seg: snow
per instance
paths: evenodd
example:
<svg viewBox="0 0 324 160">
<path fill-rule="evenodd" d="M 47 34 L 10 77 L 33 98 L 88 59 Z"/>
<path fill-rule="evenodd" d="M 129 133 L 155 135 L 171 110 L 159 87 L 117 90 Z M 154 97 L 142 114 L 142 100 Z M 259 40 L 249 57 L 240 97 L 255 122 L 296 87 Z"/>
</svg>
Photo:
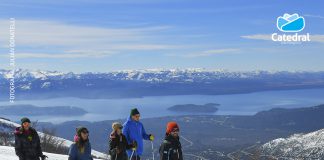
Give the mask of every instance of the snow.
<svg viewBox="0 0 324 160">
<path fill-rule="evenodd" d="M 270 148 L 280 145 L 294 145 L 301 144 L 305 150 L 306 149 L 307 149 L 320 146 L 324 147 L 324 129 L 317 131 L 306 134 L 295 134 L 288 138 L 280 138 L 269 142 L 263 145 L 265 146 L 263 147 Z"/>
<path fill-rule="evenodd" d="M 50 87 L 51 83 L 52 82 L 44 82 L 41 87 L 42 88 L 46 88 Z"/>
<path fill-rule="evenodd" d="M 64 73 L 63 72 L 51 71 L 40 71 L 42 70 L 32 71 L 24 69 L 16 69 L 14 75 L 15 78 L 23 78 L 27 79 L 31 78 L 34 79 L 38 79 L 45 80 L 51 77 L 55 77 L 64 75 Z M 10 78 L 11 78 L 12 75 L 10 70 L 0 70 L 0 75 L 4 75 L 2 76 L 7 79 Z"/>
<path fill-rule="evenodd" d="M 276 139 L 265 144 L 261 147 L 261 149 L 264 153 L 277 156 L 284 157 L 292 158 L 297 157 L 302 157 L 305 159 L 310 159 L 322 157 L 324 156 L 324 129 L 322 129 L 317 131 L 306 134 L 295 134 L 287 138 L 282 138 Z"/>
<path fill-rule="evenodd" d="M 260 70 L 250 71 L 231 71 L 220 69 L 209 70 L 202 68 L 188 68 L 186 69 L 153 69 L 131 70 L 127 70 L 115 71 L 103 73 L 94 72 L 80 73 L 76 73 L 70 72 L 66 73 L 54 71 L 39 71 L 41 70 L 34 71 L 19 69 L 16 70 L 15 74 L 15 78 L 19 81 L 31 81 L 36 79 L 43 80 L 61 80 L 75 78 L 75 79 L 90 78 L 103 78 L 111 80 L 124 80 L 143 81 L 152 83 L 173 82 L 188 83 L 198 82 L 202 82 L 207 83 L 215 80 L 226 79 L 254 79 L 267 78 L 275 76 L 279 77 L 286 76 L 290 76 L 302 78 L 303 77 L 308 77 L 309 73 L 314 73 L 317 78 L 323 77 L 324 72 L 288 71 L 264 71 Z M 10 74 L 10 70 L 0 70 L 0 79 L 9 79 Z"/>
<path fill-rule="evenodd" d="M 6 124 L 7 126 L 11 126 L 15 128 L 21 126 L 18 124 L 13 122 L 3 119 L 0 118 L 0 123 L 2 124 Z"/>
<path fill-rule="evenodd" d="M 19 160 L 19 158 L 15 155 L 15 151 L 13 147 L 4 146 L 0 146 L 0 159 L 3 160 Z M 48 160 L 67 160 L 68 158 L 68 156 L 67 155 L 63 155 L 48 153 L 44 152 L 44 155 L 47 155 L 49 157 Z"/>
<path fill-rule="evenodd" d="M 43 73 L 42 71 L 33 71 L 29 73 L 31 74 L 31 76 L 37 79 L 42 79 L 43 80 L 47 78 L 46 73 L 47 72 Z"/>
<path fill-rule="evenodd" d="M 0 118 L 0 124 L 6 125 L 7 127 L 6 131 L 8 129 L 12 131 L 13 131 L 14 128 L 19 127 L 20 127 L 20 125 L 16 123 L 3 119 Z M 92 155 L 99 158 L 107 158 L 107 155 L 103 153 L 99 152 L 95 150 L 92 150 Z M 59 141 L 64 141 L 64 143 L 63 143 L 66 147 L 70 147 L 71 144 L 73 144 L 73 142 L 69 140 L 62 138 L 58 137 L 54 137 Z M 38 132 L 38 133 L 40 137 L 44 136 L 44 133 L 40 132 Z M 5 128 L 1 128 L 1 130 L 5 130 Z M 4 160 L 2 159 L 0 158 L 0 160 Z M 1 151 L 0 153 L 1 155 Z"/>
<path fill-rule="evenodd" d="M 24 90 L 30 90 L 31 88 L 31 83 L 28 83 L 28 84 L 20 86 L 21 89 Z"/>
<path fill-rule="evenodd" d="M 17 156 L 15 155 L 15 151 L 13 147 L 4 146 L 0 146 L 0 159 L 3 160 L 19 160 Z M 62 155 L 58 154 L 48 153 L 44 152 L 43 154 L 49 157 L 48 158 L 47 160 L 67 160 L 68 158 L 68 156 L 66 155 Z M 94 159 L 97 160 L 99 159 Z"/>
</svg>

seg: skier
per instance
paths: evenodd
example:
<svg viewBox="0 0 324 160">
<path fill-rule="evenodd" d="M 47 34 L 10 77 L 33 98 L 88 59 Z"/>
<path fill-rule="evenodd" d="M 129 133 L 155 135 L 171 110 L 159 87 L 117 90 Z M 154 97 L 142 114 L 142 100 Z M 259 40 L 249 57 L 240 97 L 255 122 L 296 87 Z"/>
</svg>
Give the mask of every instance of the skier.
<svg viewBox="0 0 324 160">
<path fill-rule="evenodd" d="M 126 137 L 122 134 L 122 128 L 123 128 L 122 124 L 118 122 L 114 122 L 112 125 L 112 130 L 113 128 L 112 134 L 111 132 L 110 136 L 109 147 L 110 145 L 109 154 L 111 155 L 111 159 L 114 160 L 128 160 L 128 156 L 127 155 L 126 150 L 131 149 L 136 150 L 136 143 L 128 144 Z"/>
<path fill-rule="evenodd" d="M 70 146 L 69 153 L 69 160 L 93 160 L 92 156 L 91 155 L 91 145 L 89 141 L 89 132 L 87 128 L 83 127 L 80 127 L 76 129 L 76 134 L 74 137 L 74 143 Z"/>
<path fill-rule="evenodd" d="M 140 157 L 143 153 L 143 139 L 152 141 L 154 140 L 154 136 L 151 134 L 147 134 L 142 123 L 140 121 L 140 114 L 137 108 L 133 108 L 135 109 L 132 109 L 129 117 L 127 120 L 123 125 L 123 133 L 125 136 L 128 142 L 128 144 L 131 144 L 135 142 L 137 145 L 137 146 L 136 150 L 127 150 L 128 155 L 130 159 L 131 160 L 140 160 Z"/>
<path fill-rule="evenodd" d="M 48 157 L 45 155 L 43 155 L 41 147 L 40 140 L 39 136 L 36 130 L 30 126 L 31 121 L 27 118 L 26 117 L 21 119 L 21 127 L 17 127 L 14 133 L 15 137 L 15 150 L 16 154 L 19 158 L 19 160 L 39 160 L 40 158 L 44 160 Z"/>
<path fill-rule="evenodd" d="M 179 140 L 179 127 L 177 123 L 175 122 L 169 122 L 167 125 L 166 134 L 165 138 L 161 145 L 159 150 L 160 154 L 160 160 L 183 160 L 182 149 L 181 144 Z"/>
</svg>

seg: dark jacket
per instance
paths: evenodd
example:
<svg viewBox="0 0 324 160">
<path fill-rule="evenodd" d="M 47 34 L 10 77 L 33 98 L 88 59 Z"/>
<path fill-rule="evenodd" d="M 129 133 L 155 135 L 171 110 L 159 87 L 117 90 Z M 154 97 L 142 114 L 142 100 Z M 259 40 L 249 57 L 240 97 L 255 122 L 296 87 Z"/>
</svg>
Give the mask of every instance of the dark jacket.
<svg viewBox="0 0 324 160">
<path fill-rule="evenodd" d="M 39 135 L 35 129 L 31 128 L 27 131 L 26 131 L 21 127 L 17 127 L 14 133 L 15 135 L 15 150 L 16 154 L 19 158 L 19 160 L 39 160 L 42 155 L 43 155 L 41 147 Z"/>
<path fill-rule="evenodd" d="M 89 141 L 85 141 L 87 142 L 84 142 L 84 149 L 83 153 L 81 153 L 78 147 L 78 143 L 81 143 L 79 142 L 75 142 L 70 146 L 69 153 L 69 159 L 67 160 L 93 160 L 93 159 L 91 155 L 91 145 Z"/>
<path fill-rule="evenodd" d="M 134 121 L 130 116 L 127 121 L 123 124 L 123 133 L 125 136 L 128 142 L 128 144 L 132 144 L 135 141 L 137 144 L 137 149 L 133 156 L 137 156 L 135 155 L 141 156 L 143 153 L 143 139 L 148 140 L 150 136 L 147 134 L 142 123 L 140 122 Z M 128 155 L 129 157 L 132 153 L 132 151 L 131 150 L 127 150 Z"/>
<path fill-rule="evenodd" d="M 111 159 L 114 160 L 116 160 L 116 154 L 117 156 L 117 160 L 128 160 L 128 156 L 127 155 L 126 150 L 130 149 L 134 146 L 129 144 L 128 143 L 126 138 L 123 134 L 119 135 L 115 132 L 114 132 L 110 134 L 109 147 L 109 154 L 111 155 Z M 118 155 L 117 153 L 117 147 L 119 151 Z"/>
<path fill-rule="evenodd" d="M 174 138 L 173 136 L 169 135 L 167 135 L 161 145 L 159 150 L 160 156 L 160 160 L 183 160 L 182 149 L 181 144 L 179 140 L 179 138 Z"/>
</svg>

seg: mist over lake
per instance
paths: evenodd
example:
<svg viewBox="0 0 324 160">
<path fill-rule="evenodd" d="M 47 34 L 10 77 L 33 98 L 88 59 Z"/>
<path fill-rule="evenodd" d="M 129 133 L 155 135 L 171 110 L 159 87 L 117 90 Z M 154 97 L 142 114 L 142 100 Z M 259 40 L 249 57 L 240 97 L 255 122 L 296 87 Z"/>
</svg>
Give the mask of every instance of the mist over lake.
<svg viewBox="0 0 324 160">
<path fill-rule="evenodd" d="M 42 107 L 55 106 L 72 106 L 81 108 L 90 113 L 80 116 L 29 116 L 33 121 L 38 120 L 44 122 L 49 122 L 58 123 L 72 120 L 91 121 L 95 121 L 119 119 L 123 119 L 128 117 L 130 108 L 137 107 L 140 111 L 143 118 L 160 117 L 165 116 L 180 115 L 184 115 L 184 113 L 173 112 L 166 109 L 174 105 L 185 104 L 197 104 L 216 103 L 220 104 L 217 112 L 211 114 L 226 115 L 252 115 L 259 111 L 266 110 L 273 108 L 289 108 L 306 107 L 320 104 L 324 104 L 324 88 L 318 89 L 289 90 L 281 91 L 272 91 L 258 92 L 246 94 L 216 95 L 190 95 L 168 96 L 154 96 L 139 98 L 106 99 L 92 99 L 68 98 L 62 98 L 39 100 L 30 100 L 16 101 L 14 105 L 23 104 L 28 104 Z M 22 117 L 12 116 L 3 116 L 13 121 L 17 121 Z M 11 104 L 6 101 L 1 101 L 0 106 L 9 105 Z"/>
</svg>

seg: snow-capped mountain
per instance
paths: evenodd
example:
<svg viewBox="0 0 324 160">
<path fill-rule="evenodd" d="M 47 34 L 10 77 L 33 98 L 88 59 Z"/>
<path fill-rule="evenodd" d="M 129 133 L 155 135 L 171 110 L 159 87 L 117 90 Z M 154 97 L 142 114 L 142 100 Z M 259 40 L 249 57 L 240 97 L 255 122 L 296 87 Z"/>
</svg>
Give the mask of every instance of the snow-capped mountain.
<svg viewBox="0 0 324 160">
<path fill-rule="evenodd" d="M 14 73 L 14 77 L 23 81 L 33 80 L 35 79 L 39 79 L 43 80 L 51 78 L 61 77 L 66 74 L 65 73 L 54 71 L 39 71 L 41 70 L 36 71 L 32 71 L 20 69 L 16 69 Z M 0 70 L 0 78 L 8 79 L 12 77 L 12 72 L 9 70 Z"/>
<path fill-rule="evenodd" d="M 15 70 L 14 77 L 19 80 L 24 81 L 37 80 L 45 80 L 52 79 L 50 80 L 69 79 L 74 78 L 78 79 L 82 79 L 101 78 L 112 80 L 130 80 L 150 82 L 200 82 L 204 81 L 206 82 L 219 79 L 248 79 L 268 77 L 277 76 L 299 76 L 300 78 L 314 74 L 319 74 L 323 79 L 324 75 L 324 72 L 315 72 L 297 71 L 293 72 L 283 71 L 247 71 L 241 72 L 237 71 L 217 70 L 208 70 L 197 68 L 193 68 L 191 69 L 157 69 L 135 70 L 127 70 L 108 72 L 104 73 L 90 72 L 77 74 L 72 72 L 65 73 L 56 71 L 43 71 L 39 70 L 35 71 L 20 69 Z M 0 79 L 6 79 L 10 78 L 12 74 L 9 70 L 0 70 Z"/>
<path fill-rule="evenodd" d="M 274 72 L 266 71 L 233 72 L 224 70 L 185 69 L 164 69 L 130 70 L 118 71 L 103 73 L 95 73 L 91 72 L 85 73 L 74 73 L 72 72 L 66 73 L 54 71 L 33 71 L 18 69 L 14 72 L 15 91 L 18 98 L 46 98 L 61 97 L 98 98 L 113 98 L 136 97 L 148 96 L 171 95 L 190 95 L 195 94 L 206 95 L 223 94 L 246 93 L 269 90 L 299 89 L 324 87 L 324 72 L 304 72 L 300 71 L 296 72 L 278 71 Z M 11 80 L 12 74 L 9 70 L 0 70 L 0 90 L 9 93 L 9 88 Z M 0 98 L 7 98 L 5 94 L 1 94 Z M 86 92 L 88 94 L 79 94 Z"/>
<path fill-rule="evenodd" d="M 21 126 L 18 124 L 13 122 L 6 119 L 0 118 L 0 133 L 14 133 L 12 132 L 16 129 L 14 128 Z M 3 160 L 1 156 L 3 156 L 7 155 L 10 157 L 15 157 L 15 156 L 14 152 L 12 155 L 13 149 L 9 147 L 3 147 L 1 148 L 0 149 L 0 159 Z M 93 150 L 92 151 L 92 155 L 98 158 L 107 159 L 107 155 L 97 151 Z M 73 142 L 59 137 L 53 137 L 59 141 L 62 141 L 64 146 L 68 148 Z M 60 158 L 68 159 L 65 157 L 67 156 L 61 156 L 59 155 L 57 159 L 57 160 L 61 160 Z M 39 136 L 42 137 L 45 135 L 44 133 L 40 132 L 38 132 Z M 53 154 L 53 158 L 49 158 L 55 160 L 56 160 L 56 155 Z M 4 150 L 4 152 L 1 152 L 1 150 Z M 13 160 L 15 158 L 13 158 L 9 160 Z"/>
<path fill-rule="evenodd" d="M 316 159 L 324 159 L 324 129 L 322 129 L 317 131 L 306 134 L 296 134 L 291 136 L 287 138 L 281 138 L 273 140 L 261 146 L 261 150 L 264 155 L 271 155 L 271 156 L 283 159 L 302 159 L 307 160 L 307 159 L 311 160 Z"/>
</svg>

